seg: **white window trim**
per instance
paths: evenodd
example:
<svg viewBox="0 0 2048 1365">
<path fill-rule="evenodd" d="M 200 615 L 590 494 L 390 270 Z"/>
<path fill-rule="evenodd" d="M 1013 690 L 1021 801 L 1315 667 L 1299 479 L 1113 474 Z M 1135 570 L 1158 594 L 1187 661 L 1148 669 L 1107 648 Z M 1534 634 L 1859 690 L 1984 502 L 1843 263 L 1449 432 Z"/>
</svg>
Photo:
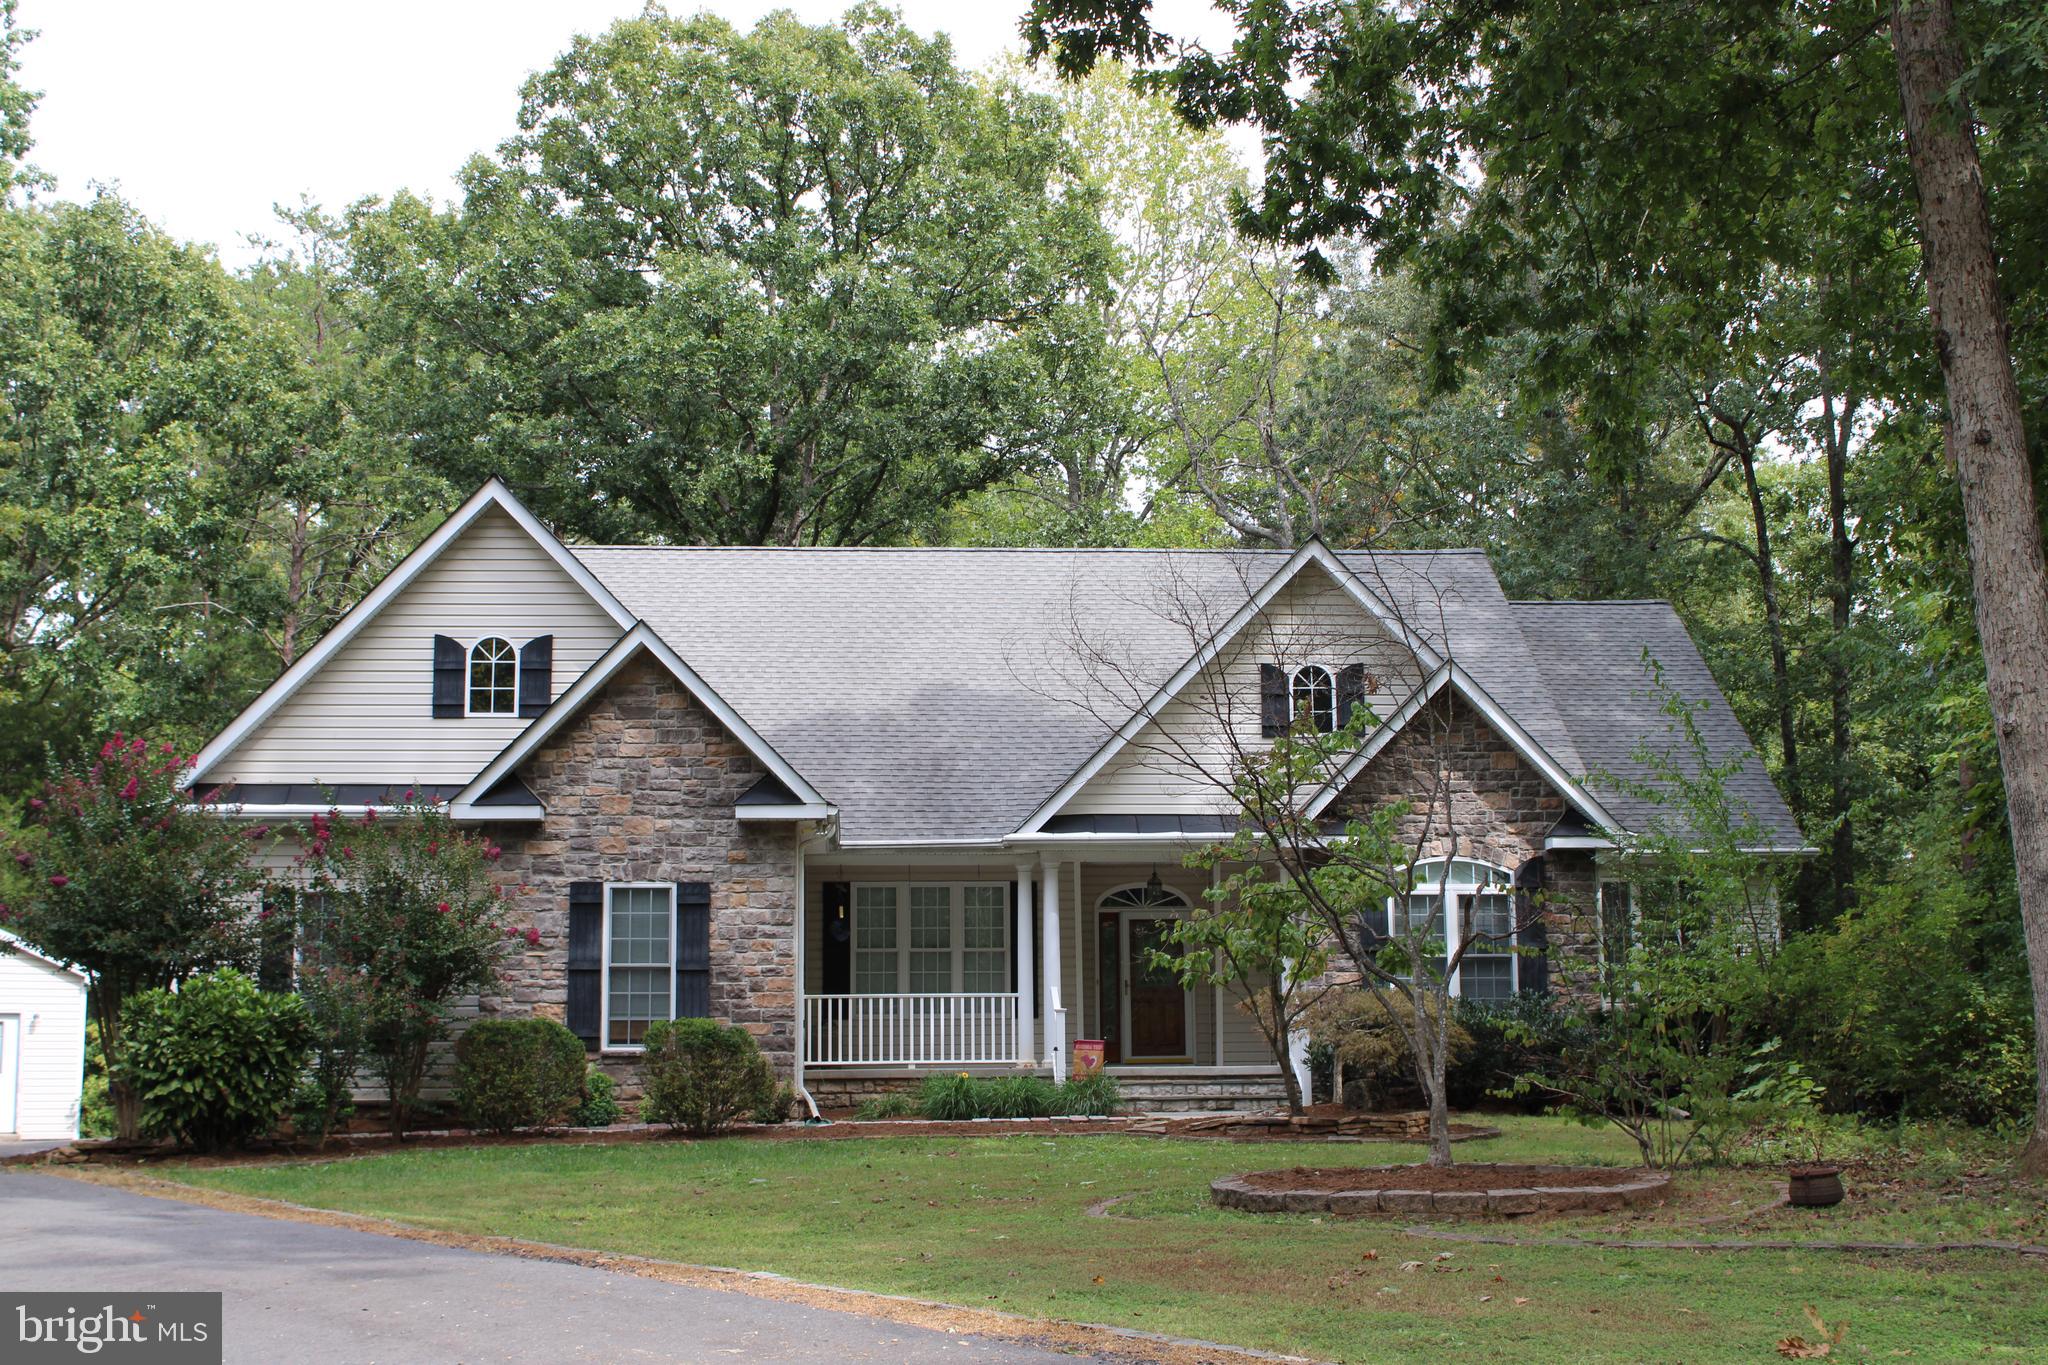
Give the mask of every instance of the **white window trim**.
<svg viewBox="0 0 2048 1365">
<path fill-rule="evenodd" d="M 1298 666 L 1289 672 L 1287 679 L 1290 727 L 1299 719 L 1299 713 L 1296 699 L 1303 675 L 1313 671 L 1320 674 L 1327 687 L 1330 703 L 1331 729 L 1326 731 L 1311 719 L 1317 733 L 1333 733 L 1338 727 L 1337 672 L 1324 665 L 1312 663 Z M 1312 699 L 1317 684 L 1313 680 L 1307 685 Z"/>
<path fill-rule="evenodd" d="M 645 1044 L 615 1044 L 610 1041 L 610 976 L 612 968 L 612 925 L 613 893 L 619 890 L 664 890 L 669 898 L 669 950 L 667 954 L 669 989 L 668 1019 L 673 1020 L 676 1016 L 678 900 L 675 884 L 671 882 L 607 882 L 604 886 L 603 912 L 601 925 L 602 945 L 600 1035 L 600 1053 L 626 1055 L 645 1053 Z"/>
<path fill-rule="evenodd" d="M 1477 894 L 1515 894 L 1511 873 L 1505 868 L 1475 858 L 1463 857 L 1456 859 L 1429 859 L 1420 864 L 1443 863 L 1447 871 L 1457 862 L 1464 862 L 1501 874 L 1500 880 L 1480 882 L 1458 880 L 1419 882 L 1410 888 L 1408 895 L 1439 896 L 1444 900 L 1444 955 L 1448 963 L 1462 936 L 1465 902 Z M 1504 942 L 1468 948 L 1466 958 L 1477 956 L 1485 958 L 1506 957 L 1510 965 L 1510 998 L 1520 993 L 1520 935 L 1511 913 L 1510 933 Z M 1462 998 L 1462 972 L 1464 959 L 1451 973 L 1447 991 L 1451 998 Z M 1405 932 L 1394 934 L 1397 908 L 1396 898 L 1388 897 L 1386 929 L 1390 937 L 1405 937 Z"/>
<path fill-rule="evenodd" d="M 1004 934 L 1005 982 L 1013 975 L 1016 962 L 1014 885 L 1009 882 L 986 881 L 869 881 L 853 882 L 849 888 L 849 905 L 852 916 L 849 973 L 850 985 L 859 986 L 859 899 L 862 888 L 886 888 L 894 891 L 896 912 L 895 991 L 867 993 L 856 989 L 853 994 L 977 994 L 1013 994 L 1007 985 L 1000 990 L 967 992 L 964 987 L 965 918 L 965 890 L 980 888 L 999 889 L 1005 894 L 1000 922 Z M 911 945 L 910 890 L 937 887 L 949 890 L 950 990 L 943 992 L 914 992 L 909 989 Z"/>
<path fill-rule="evenodd" d="M 508 635 L 493 633 L 477 637 L 466 646 L 464 656 L 464 717 L 496 718 L 517 718 L 519 711 L 519 701 L 522 643 L 514 643 Z M 473 680 L 476 661 L 475 653 L 480 645 L 491 640 L 503 641 L 511 652 L 513 673 L 511 710 L 507 711 L 476 711 L 472 706 L 475 690 Z"/>
</svg>

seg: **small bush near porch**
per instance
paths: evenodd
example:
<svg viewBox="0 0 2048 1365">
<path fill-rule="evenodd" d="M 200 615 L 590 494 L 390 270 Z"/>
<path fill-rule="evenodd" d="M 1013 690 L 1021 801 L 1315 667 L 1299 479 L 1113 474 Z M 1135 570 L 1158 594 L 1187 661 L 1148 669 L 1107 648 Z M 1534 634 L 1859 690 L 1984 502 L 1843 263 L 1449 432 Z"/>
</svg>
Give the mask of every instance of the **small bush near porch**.
<svg viewBox="0 0 2048 1365">
<path fill-rule="evenodd" d="M 1420 1147 L 1036 1137 L 524 1146 L 414 1151 L 346 1162 L 161 1171 L 191 1183 L 450 1230 L 502 1235 L 685 1261 L 776 1271 L 803 1279 L 1048 1317 L 1115 1324 L 1343 1361 L 1513 1360 L 1748 1362 L 1774 1359 L 1781 1338 L 1817 1335 L 1804 1310 L 1849 1326 L 1838 1359 L 2027 1359 L 2048 1333 L 2043 1259 L 2010 1253 L 1866 1255 L 1829 1251 L 1666 1251 L 1479 1244 L 1414 1237 L 1403 1222 L 1231 1214 L 1211 1205 L 1209 1181 L 1251 1168 L 1418 1160 Z M 1780 1171 L 1721 1169 L 1680 1173 L 1669 1205 L 1635 1213 L 1463 1226 L 1463 1230 L 1521 1238 L 1618 1237 L 1630 1240 L 2004 1240 L 2048 1246 L 2048 1194 L 2002 1174 L 2012 1152 L 1981 1137 L 1915 1132 L 1904 1143 L 1877 1142 L 1850 1172 L 1851 1201 L 1831 1211 L 1755 1210 L 1771 1201 Z M 1634 1164 L 1629 1139 L 1547 1118 L 1509 1118 L 1486 1160 Z"/>
</svg>

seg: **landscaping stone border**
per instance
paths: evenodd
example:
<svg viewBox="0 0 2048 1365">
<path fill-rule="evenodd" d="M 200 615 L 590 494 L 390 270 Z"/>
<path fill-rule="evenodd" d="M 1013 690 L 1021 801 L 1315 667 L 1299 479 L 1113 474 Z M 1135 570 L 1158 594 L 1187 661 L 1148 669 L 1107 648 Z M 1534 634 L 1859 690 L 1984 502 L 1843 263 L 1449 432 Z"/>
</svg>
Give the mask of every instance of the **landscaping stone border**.
<svg viewBox="0 0 2048 1365">
<path fill-rule="evenodd" d="M 1668 1172 L 1641 1171 L 1619 1184 L 1580 1186 L 1561 1184 L 1505 1187 L 1482 1190 L 1432 1191 L 1389 1187 L 1348 1191 L 1265 1189 L 1252 1186 L 1244 1176 L 1227 1177 L 1211 1182 L 1212 1198 L 1219 1207 L 1257 1213 L 1312 1213 L 1339 1216 L 1474 1217 L 1611 1211 L 1661 1202 L 1672 1180 Z M 1582 1173 L 1589 1168 L 1559 1167 L 1538 1169 L 1561 1176 Z M 1401 1171 L 1406 1167 L 1360 1167 L 1361 1172 Z"/>
</svg>

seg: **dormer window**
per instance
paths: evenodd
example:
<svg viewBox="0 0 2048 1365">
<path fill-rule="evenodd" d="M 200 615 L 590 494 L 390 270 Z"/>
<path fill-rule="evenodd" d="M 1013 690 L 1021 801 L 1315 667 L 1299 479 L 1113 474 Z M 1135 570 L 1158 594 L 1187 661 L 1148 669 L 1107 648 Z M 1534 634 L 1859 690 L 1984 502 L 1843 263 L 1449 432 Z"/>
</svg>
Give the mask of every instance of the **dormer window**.
<svg viewBox="0 0 2048 1365">
<path fill-rule="evenodd" d="M 1316 733 L 1329 734 L 1338 729 L 1336 683 L 1333 673 L 1326 667 L 1311 664 L 1295 669 L 1290 682 L 1290 719 L 1298 726 L 1305 717 Z"/>
<path fill-rule="evenodd" d="M 514 715 L 518 713 L 518 655 L 510 643 L 500 637 L 485 637 L 470 648 L 468 670 L 468 715 Z"/>
</svg>

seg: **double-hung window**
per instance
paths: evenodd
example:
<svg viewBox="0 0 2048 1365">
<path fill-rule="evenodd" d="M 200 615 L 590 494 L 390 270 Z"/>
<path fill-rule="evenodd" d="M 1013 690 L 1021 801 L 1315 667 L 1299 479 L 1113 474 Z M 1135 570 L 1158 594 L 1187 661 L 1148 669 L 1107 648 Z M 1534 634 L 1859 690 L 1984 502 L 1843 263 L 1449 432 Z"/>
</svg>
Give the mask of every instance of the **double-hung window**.
<svg viewBox="0 0 2048 1365">
<path fill-rule="evenodd" d="M 1010 989 L 1010 942 L 1012 938 L 1009 887 L 1006 883 L 857 883 L 852 887 L 853 989 L 858 994 L 1002 993 Z"/>
<path fill-rule="evenodd" d="M 604 1036 L 606 1048 L 641 1048 L 649 1023 L 675 1017 L 675 887 L 671 884 L 608 884 L 604 932 Z"/>
<path fill-rule="evenodd" d="M 1511 875 L 1506 870 L 1468 859 L 1437 859 L 1418 864 L 1414 870 L 1415 882 L 1405 899 L 1389 902 L 1389 930 L 1393 936 L 1409 942 L 1412 934 L 1433 947 L 1440 944 L 1443 949 L 1424 958 L 1426 968 L 1440 977 L 1450 956 L 1460 942 L 1466 942 L 1466 951 L 1449 985 L 1453 996 L 1487 1000 L 1511 999 L 1519 986 L 1514 899 Z"/>
</svg>

